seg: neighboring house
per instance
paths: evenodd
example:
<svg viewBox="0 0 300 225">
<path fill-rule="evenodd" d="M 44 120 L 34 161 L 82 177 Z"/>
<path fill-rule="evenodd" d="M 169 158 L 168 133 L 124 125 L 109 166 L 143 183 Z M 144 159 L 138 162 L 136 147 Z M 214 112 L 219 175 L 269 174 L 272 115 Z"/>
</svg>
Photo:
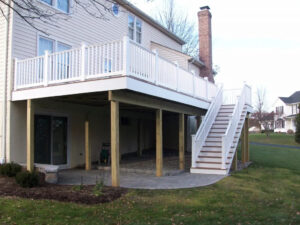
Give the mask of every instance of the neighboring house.
<svg viewBox="0 0 300 225">
<path fill-rule="evenodd" d="M 300 91 L 297 91 L 290 96 L 288 97 L 279 97 L 276 101 L 273 106 L 275 114 L 274 117 L 274 128 L 275 126 L 274 132 L 287 132 L 291 129 L 294 133 L 296 130 L 296 124 L 295 120 L 296 116 L 299 112 L 299 110 L 298 106 L 300 103 Z"/>
<path fill-rule="evenodd" d="M 193 59 L 181 52 L 184 41 L 153 20 L 153 19 L 125 0 L 118 0 L 113 4 L 106 1 L 107 7 L 113 7 L 113 14 L 107 13 L 107 20 L 98 19 L 90 15 L 73 1 L 65 0 L 41 0 L 36 2 L 46 9 L 64 13 L 68 20 L 57 20 L 57 27 L 38 21 L 34 25 L 40 30 L 47 31 L 47 35 L 31 27 L 14 12 L 8 8 L 3 12 L 9 18 L 0 17 L 0 59 L 1 109 L 1 162 L 10 162 L 27 163 L 27 170 L 33 170 L 34 164 L 56 165 L 60 168 L 73 168 L 83 164 L 88 171 L 98 160 L 101 148 L 104 143 L 111 143 L 111 152 L 112 186 L 119 186 L 119 158 L 126 154 L 138 152 L 139 154 L 148 149 L 156 149 L 156 164 L 157 176 L 161 176 L 163 168 L 163 149 L 172 149 L 179 152 L 180 169 L 184 168 L 184 149 L 192 149 L 184 143 L 199 147 L 196 151 L 200 151 L 202 145 L 198 146 L 198 136 L 190 142 L 191 132 L 198 128 L 195 123 L 209 109 L 215 113 L 208 113 L 210 119 L 203 140 L 207 137 L 218 112 L 223 103 L 222 90 L 214 84 L 212 65 L 211 26 L 211 15 L 208 7 L 203 7 L 198 14 L 199 22 L 200 59 Z M 246 115 L 251 109 L 251 89 L 245 84 L 240 99 L 241 103 L 231 120 L 239 121 L 242 114 L 241 127 L 246 119 Z M 231 159 L 225 166 L 230 167 L 233 158 L 234 150 L 223 155 Z M 226 118 L 233 106 L 233 102 L 224 113 Z M 238 123 L 229 123 L 236 127 L 231 128 L 231 135 L 238 127 Z M 226 143 L 233 143 L 233 136 L 229 135 Z M 222 173 L 227 170 L 222 163 Z M 194 165 L 200 162 L 194 158 Z M 201 173 L 201 166 L 196 170 Z"/>
</svg>

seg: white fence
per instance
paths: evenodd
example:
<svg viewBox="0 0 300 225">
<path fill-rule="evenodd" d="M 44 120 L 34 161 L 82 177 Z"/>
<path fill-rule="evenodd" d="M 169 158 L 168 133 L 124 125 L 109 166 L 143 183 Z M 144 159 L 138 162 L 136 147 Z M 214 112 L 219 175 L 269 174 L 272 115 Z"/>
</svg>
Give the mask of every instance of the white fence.
<svg viewBox="0 0 300 225">
<path fill-rule="evenodd" d="M 87 46 L 84 43 L 81 47 L 65 51 L 52 53 L 45 52 L 44 56 L 21 60 L 16 59 L 15 64 L 14 90 L 52 84 L 56 84 L 75 81 L 81 81 L 98 78 L 116 76 L 130 76 L 170 89 L 195 97 L 210 100 L 215 96 L 218 89 L 216 85 L 180 67 L 176 64 L 161 57 L 156 52 L 152 52 L 130 40 L 126 36 L 122 40 Z"/>
</svg>

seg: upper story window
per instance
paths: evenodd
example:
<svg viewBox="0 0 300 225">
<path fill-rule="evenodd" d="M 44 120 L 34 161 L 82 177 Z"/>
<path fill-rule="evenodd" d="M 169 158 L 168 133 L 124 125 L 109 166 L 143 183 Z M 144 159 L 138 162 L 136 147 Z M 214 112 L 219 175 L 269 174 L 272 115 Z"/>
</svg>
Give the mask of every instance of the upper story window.
<svg viewBox="0 0 300 225">
<path fill-rule="evenodd" d="M 128 35 L 131 40 L 134 40 L 134 22 L 135 24 L 134 20 L 135 20 L 134 16 L 130 15 L 128 17 Z"/>
<path fill-rule="evenodd" d="M 70 9 L 70 0 L 42 0 L 40 1 L 44 2 L 49 5 L 53 6 L 53 7 L 58 9 L 66 13 L 69 13 Z"/>
<path fill-rule="evenodd" d="M 39 38 L 39 42 L 38 55 L 40 56 L 45 54 L 45 51 L 49 51 L 49 53 L 53 53 L 54 49 L 54 42 L 53 40 L 42 37 Z"/>
<path fill-rule="evenodd" d="M 39 36 L 38 49 L 38 55 L 40 56 L 45 54 L 45 51 L 47 51 L 50 53 L 63 51 L 71 49 L 71 46 L 68 45 L 58 41 L 52 39 L 46 38 L 41 36 L 40 38 Z"/>
<path fill-rule="evenodd" d="M 140 43 L 141 45 L 142 35 L 142 22 L 138 19 L 136 19 L 136 42 Z"/>
<path fill-rule="evenodd" d="M 284 112 L 284 107 L 283 106 L 280 106 L 276 107 L 276 114 L 278 115 L 282 115 Z"/>
<path fill-rule="evenodd" d="M 130 14 L 129 13 L 128 20 L 128 35 L 130 39 L 136 41 L 136 42 L 141 44 L 142 40 L 142 21 L 134 16 Z"/>
</svg>

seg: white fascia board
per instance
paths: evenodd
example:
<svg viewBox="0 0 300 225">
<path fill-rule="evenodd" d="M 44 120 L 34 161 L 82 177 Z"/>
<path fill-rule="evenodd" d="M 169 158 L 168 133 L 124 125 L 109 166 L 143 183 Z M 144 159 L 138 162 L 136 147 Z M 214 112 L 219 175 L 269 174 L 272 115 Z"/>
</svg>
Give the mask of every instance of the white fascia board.
<svg viewBox="0 0 300 225">
<path fill-rule="evenodd" d="M 138 80 L 130 77 L 128 77 L 127 82 L 127 89 L 145 94 L 172 101 L 177 102 L 195 107 L 204 109 L 208 109 L 210 102 L 209 102 L 199 99 L 171 90 Z"/>
<path fill-rule="evenodd" d="M 67 84 L 56 85 L 38 88 L 34 88 L 16 91 L 12 92 L 12 101 L 17 101 L 21 100 L 34 99 L 52 97 L 69 95 L 89 93 L 97 92 L 101 92 L 105 91 L 112 90 L 126 89 L 126 76 L 113 78 L 97 80 L 92 80 Z"/>
</svg>

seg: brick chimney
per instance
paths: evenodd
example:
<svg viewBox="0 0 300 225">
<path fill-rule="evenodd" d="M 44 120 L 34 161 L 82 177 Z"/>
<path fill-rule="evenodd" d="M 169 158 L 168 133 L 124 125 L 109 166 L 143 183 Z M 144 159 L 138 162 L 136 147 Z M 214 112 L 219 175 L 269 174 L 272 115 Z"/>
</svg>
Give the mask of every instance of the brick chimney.
<svg viewBox="0 0 300 225">
<path fill-rule="evenodd" d="M 205 63 L 205 67 L 203 67 L 200 71 L 200 76 L 203 77 L 208 77 L 208 81 L 214 82 L 213 72 L 212 65 L 212 45 L 211 24 L 211 18 L 212 16 L 210 12 L 210 8 L 207 6 L 203 6 L 205 7 L 201 7 L 199 12 L 198 13 L 199 33 L 199 52 L 200 60 L 204 62 Z"/>
</svg>

